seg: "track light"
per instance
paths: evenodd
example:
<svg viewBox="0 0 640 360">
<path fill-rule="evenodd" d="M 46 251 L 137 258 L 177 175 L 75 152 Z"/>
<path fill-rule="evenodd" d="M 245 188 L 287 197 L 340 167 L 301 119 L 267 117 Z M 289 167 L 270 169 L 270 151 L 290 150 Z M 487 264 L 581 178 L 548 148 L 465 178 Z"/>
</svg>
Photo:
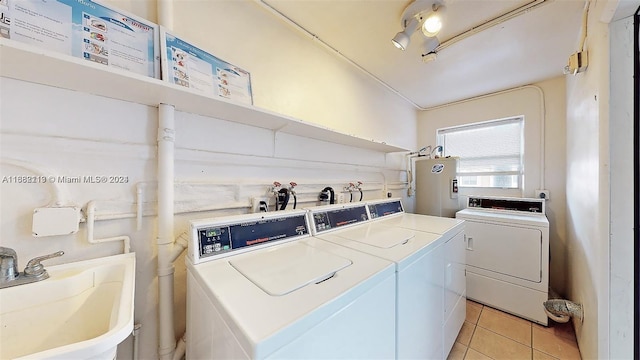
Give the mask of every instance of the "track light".
<svg viewBox="0 0 640 360">
<path fill-rule="evenodd" d="M 395 35 L 391 42 L 399 49 L 404 51 L 409 45 L 411 35 L 420 27 L 424 35 L 429 38 L 435 37 L 442 27 L 442 19 L 441 17 L 443 6 L 436 2 L 425 2 L 425 0 L 416 0 L 405 8 L 401 19 L 401 23 L 404 29 Z"/>
<path fill-rule="evenodd" d="M 405 19 L 405 29 L 402 31 L 397 33 L 392 40 L 393 45 L 397 48 L 404 51 L 409 44 L 411 35 L 415 32 L 420 25 L 420 20 L 412 17 L 409 21 L 407 25 Z"/>
</svg>

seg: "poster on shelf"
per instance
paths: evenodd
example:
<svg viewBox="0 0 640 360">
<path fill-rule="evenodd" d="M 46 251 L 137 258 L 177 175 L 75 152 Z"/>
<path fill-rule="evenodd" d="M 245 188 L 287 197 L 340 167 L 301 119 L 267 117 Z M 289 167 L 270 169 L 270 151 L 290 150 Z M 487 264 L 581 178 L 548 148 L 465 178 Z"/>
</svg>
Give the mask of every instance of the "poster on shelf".
<svg viewBox="0 0 640 360">
<path fill-rule="evenodd" d="M 240 103 L 253 105 L 250 73 L 238 67 L 224 61 L 179 38 L 160 26 L 160 48 L 162 59 L 162 79 L 171 83 L 189 88 L 208 95 L 212 95 Z"/>
<path fill-rule="evenodd" d="M 159 78 L 159 52 L 156 46 L 159 34 L 158 25 L 137 17 L 90 0 L 0 0 L 0 37 L 36 46 L 48 50 L 69 55 L 111 67 L 125 70 L 149 77 Z"/>
</svg>

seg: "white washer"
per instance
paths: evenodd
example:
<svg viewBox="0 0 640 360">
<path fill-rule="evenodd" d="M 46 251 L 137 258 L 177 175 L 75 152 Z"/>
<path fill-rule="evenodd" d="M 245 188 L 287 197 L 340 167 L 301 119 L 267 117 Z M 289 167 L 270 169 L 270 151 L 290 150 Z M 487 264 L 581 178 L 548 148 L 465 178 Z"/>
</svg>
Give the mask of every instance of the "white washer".
<svg viewBox="0 0 640 360">
<path fill-rule="evenodd" d="M 192 236 L 187 262 L 187 359 L 260 359 L 271 358 L 319 359 L 374 358 L 387 359 L 395 357 L 395 285 L 394 267 L 391 262 L 311 237 L 305 210 L 243 215 L 191 222 Z"/>
<path fill-rule="evenodd" d="M 396 323 L 397 359 L 444 359 L 442 335 L 443 310 L 444 256 L 443 238 L 437 234 L 387 226 L 369 221 L 365 203 L 344 204 L 323 206 L 309 209 L 309 215 L 314 237 L 325 240 L 381 258 L 392 261 L 396 264 L 397 289 L 396 296 Z"/>
<path fill-rule="evenodd" d="M 471 196 L 468 201 L 468 208 L 460 211 L 456 214 L 457 218 L 466 220 L 467 250 L 467 297 L 476 301 L 547 326 L 548 320 L 542 304 L 548 299 L 549 253 L 549 223 L 545 215 L 544 199 L 484 197 Z"/>
<path fill-rule="evenodd" d="M 444 353 L 445 357 L 450 352 L 461 329 L 466 317 L 465 239 L 464 235 L 465 225 L 464 220 L 426 215 L 406 213 L 400 198 L 370 201 L 366 202 L 370 217 L 374 223 L 386 226 L 397 227 L 438 234 L 442 236 L 444 243 L 444 315 L 442 328 Z"/>
</svg>

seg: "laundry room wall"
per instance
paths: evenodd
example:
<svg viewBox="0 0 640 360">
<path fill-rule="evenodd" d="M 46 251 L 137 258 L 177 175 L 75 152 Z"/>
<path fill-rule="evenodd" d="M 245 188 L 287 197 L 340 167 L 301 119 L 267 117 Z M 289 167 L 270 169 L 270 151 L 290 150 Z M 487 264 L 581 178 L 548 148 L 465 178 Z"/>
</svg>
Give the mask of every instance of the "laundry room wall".
<svg viewBox="0 0 640 360">
<path fill-rule="evenodd" d="M 63 204 L 86 208 L 87 202 L 95 200 L 97 219 L 95 238 L 129 235 L 137 259 L 135 310 L 135 321 L 142 324 L 140 339 L 140 359 L 156 358 L 157 344 L 156 223 L 156 154 L 157 108 L 149 107 L 10 79 L 1 78 L 0 85 L 2 95 L 0 146 L 0 176 L 34 175 L 34 171 L 53 176 L 125 176 L 126 183 L 109 184 L 59 183 L 55 185 Z M 318 205 L 318 192 L 328 184 L 338 192 L 350 182 L 363 181 L 364 200 L 381 198 L 390 190 L 396 197 L 405 193 L 405 173 L 393 157 L 381 152 L 319 141 L 177 111 L 176 118 L 176 212 L 176 236 L 186 230 L 189 219 L 250 212 L 250 197 L 266 196 L 273 181 L 298 183 L 298 207 Z M 122 253 L 122 242 L 89 245 L 84 222 L 76 235 L 33 238 L 31 233 L 32 213 L 35 208 L 47 206 L 53 199 L 54 191 L 50 184 L 27 184 L 3 183 L 1 187 L 1 245 L 17 250 L 21 269 L 29 258 L 61 250 L 65 251 L 65 256 L 45 262 L 50 265 Z M 176 261 L 176 283 L 177 335 L 185 330 L 185 269 L 183 256 Z M 145 215 L 139 229 L 136 223 L 137 191 L 139 187 Z M 128 359 L 131 355 L 131 339 L 119 348 L 119 358 Z M 37 106 L 32 103 L 39 98 Z"/>
<path fill-rule="evenodd" d="M 418 116 L 418 142 L 419 146 L 436 145 L 436 129 L 521 115 L 525 117 L 524 153 L 525 185 L 524 191 L 504 189 L 460 189 L 459 208 L 465 208 L 467 194 L 501 196 L 534 197 L 536 189 L 540 189 L 541 175 L 544 179 L 544 188 L 550 191 L 550 197 L 546 204 L 547 216 L 550 223 L 550 250 L 551 254 L 550 275 L 550 286 L 562 295 L 565 291 L 566 276 L 567 244 L 565 225 L 566 221 L 565 158 L 566 117 L 565 82 L 564 77 L 558 77 L 536 83 L 529 86 L 496 93 L 437 107 L 420 112 Z M 541 121 L 544 121 L 544 169 L 541 169 Z"/>
<path fill-rule="evenodd" d="M 128 181 L 118 184 L 59 183 L 55 185 L 5 183 L 0 187 L 1 205 L 0 245 L 17 250 L 21 269 L 30 258 L 60 250 L 65 250 L 65 256 L 45 262 L 52 265 L 122 253 L 122 243 L 88 244 L 85 224 L 81 222 L 78 234 L 35 238 L 31 233 L 33 209 L 48 205 L 56 192 L 64 204 L 85 208 L 92 199 L 96 204 L 95 237 L 130 236 L 137 262 L 135 306 L 135 321 L 141 324 L 139 357 L 152 360 L 157 354 L 157 321 L 156 232 L 157 108 L 5 78 L 0 78 L 1 105 L 0 110 L 0 176 L 33 175 L 33 171 L 54 176 L 124 176 Z M 289 28 L 250 1 L 179 2 L 176 6 L 177 33 L 216 55 L 251 72 L 256 106 L 364 138 L 377 140 L 409 149 L 415 148 L 416 110 L 386 89 L 315 43 Z M 178 111 L 176 115 L 176 236 L 185 230 L 189 219 L 249 212 L 250 197 L 266 196 L 273 181 L 298 183 L 299 207 L 316 205 L 318 192 L 327 184 L 339 190 L 349 182 L 363 181 L 364 200 L 406 194 L 404 156 L 309 139 Z M 185 328 L 185 268 L 183 255 L 176 262 L 176 335 L 181 335 Z M 113 1 L 114 5 L 155 22 L 155 3 L 142 1 Z M 130 337 L 119 347 L 118 359 L 129 359 L 132 355 L 132 341 Z M 140 225 L 135 219 L 138 200 L 145 214 Z"/>
<path fill-rule="evenodd" d="M 296 118 L 325 126 L 342 132 L 380 141 L 410 149 L 415 149 L 415 108 L 370 77 L 336 55 L 333 51 L 321 46 L 319 42 L 276 17 L 259 4 L 260 0 L 175 1 L 173 7 L 174 34 L 224 60 L 249 71 L 251 75 L 254 105 Z M 124 9 L 152 21 L 157 21 L 155 1 L 143 0 L 110 0 L 105 2 Z"/>
<path fill-rule="evenodd" d="M 629 15 L 611 23 L 610 30 L 611 48 L 610 141 L 611 181 L 610 230 L 610 294 L 609 294 L 611 314 L 609 329 L 610 336 L 609 353 L 611 359 L 633 359 L 634 291 L 634 245 L 632 240 L 634 235 L 634 203 L 632 185 L 634 181 L 634 169 L 630 165 L 634 151 L 633 145 L 634 139 L 633 122 L 634 93 L 633 16 Z M 640 0 L 636 0 L 636 10 L 640 5 Z"/>
<path fill-rule="evenodd" d="M 633 76 L 631 67 L 621 70 L 625 62 L 631 63 L 631 59 L 625 61 L 624 56 L 632 57 L 633 36 L 630 28 L 614 26 L 614 33 L 617 37 L 614 43 L 609 25 L 617 3 L 599 2 L 591 5 L 587 24 L 588 32 L 585 48 L 589 55 L 589 66 L 585 72 L 567 78 L 567 193 L 568 289 L 567 294 L 569 299 L 584 306 L 584 321 L 573 320 L 582 359 L 594 359 L 623 358 L 632 353 L 632 336 L 628 332 L 631 325 L 620 317 L 631 317 L 633 306 L 631 272 L 629 258 L 620 254 L 624 249 L 619 237 L 625 233 L 619 224 L 624 224 L 625 216 L 613 219 L 612 215 L 629 205 L 629 194 L 622 195 L 619 188 L 626 172 L 614 172 L 626 160 L 612 156 L 625 156 L 629 162 L 632 155 L 628 137 L 617 138 L 622 132 L 631 133 L 633 128 L 624 124 L 624 115 L 631 116 L 632 109 L 625 110 L 624 105 L 632 90 L 620 82 L 621 76 Z M 629 6 L 629 15 L 640 5 Z"/>
</svg>

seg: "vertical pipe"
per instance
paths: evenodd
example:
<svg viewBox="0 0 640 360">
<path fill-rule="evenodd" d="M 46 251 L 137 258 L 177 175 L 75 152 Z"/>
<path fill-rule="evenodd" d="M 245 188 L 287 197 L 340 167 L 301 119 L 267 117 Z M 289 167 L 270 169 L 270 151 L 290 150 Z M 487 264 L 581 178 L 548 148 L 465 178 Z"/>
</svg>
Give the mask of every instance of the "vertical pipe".
<svg viewBox="0 0 640 360">
<path fill-rule="evenodd" d="M 158 23 L 171 31 L 174 27 L 173 18 L 173 0 L 157 0 Z"/>
<path fill-rule="evenodd" d="M 140 329 L 142 325 L 140 324 L 134 324 L 134 329 L 132 333 L 133 339 L 133 360 L 138 360 L 139 358 L 139 335 Z"/>
<path fill-rule="evenodd" d="M 144 212 L 143 203 L 143 188 L 144 184 L 140 182 L 136 184 L 136 228 L 139 232 L 142 228 L 143 210 Z"/>
<path fill-rule="evenodd" d="M 174 326 L 174 281 L 173 277 L 174 271 L 173 260 L 171 255 L 172 251 L 174 228 L 173 214 L 174 198 L 174 156 L 175 128 L 174 124 L 175 110 L 173 106 L 165 104 L 159 104 L 158 149 L 158 214 L 157 221 L 158 295 L 159 337 L 158 352 L 160 360 L 167 360 L 172 358 L 176 345 Z"/>
<path fill-rule="evenodd" d="M 634 309 L 634 359 L 640 359 L 640 303 L 637 299 L 640 299 L 640 6 L 634 15 L 634 131 L 634 214 L 634 270 L 634 295 L 635 300 Z"/>
</svg>

